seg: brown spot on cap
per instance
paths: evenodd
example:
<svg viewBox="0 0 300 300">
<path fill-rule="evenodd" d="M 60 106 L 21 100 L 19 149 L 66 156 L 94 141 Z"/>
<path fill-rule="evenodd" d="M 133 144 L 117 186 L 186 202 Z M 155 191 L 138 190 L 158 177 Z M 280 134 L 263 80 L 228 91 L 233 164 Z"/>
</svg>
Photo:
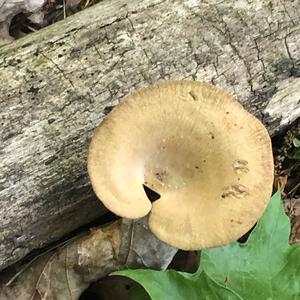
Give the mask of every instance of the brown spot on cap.
<svg viewBox="0 0 300 300">
<path fill-rule="evenodd" d="M 229 186 L 225 188 L 221 196 L 222 196 L 222 198 L 230 197 L 237 198 L 244 198 L 244 197 L 249 195 L 249 193 L 247 187 L 241 184 L 236 184 Z"/>
<path fill-rule="evenodd" d="M 235 160 L 232 165 L 234 170 L 237 174 L 246 173 L 248 173 L 249 172 L 248 161 L 240 159 L 236 160 Z"/>
<path fill-rule="evenodd" d="M 197 101 L 198 99 L 197 95 L 191 90 L 189 93 L 190 97 L 191 96 L 194 101 Z"/>
</svg>

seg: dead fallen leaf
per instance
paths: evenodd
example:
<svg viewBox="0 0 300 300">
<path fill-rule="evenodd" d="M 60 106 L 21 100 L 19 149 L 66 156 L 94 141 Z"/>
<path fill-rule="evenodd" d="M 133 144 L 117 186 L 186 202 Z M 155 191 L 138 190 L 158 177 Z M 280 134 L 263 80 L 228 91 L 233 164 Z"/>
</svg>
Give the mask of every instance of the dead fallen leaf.
<svg viewBox="0 0 300 300">
<path fill-rule="evenodd" d="M 284 199 L 284 202 L 285 210 L 289 216 L 291 220 L 291 226 L 290 243 L 299 243 L 300 241 L 300 197 L 295 197 L 291 198 L 288 198 Z"/>
<path fill-rule="evenodd" d="M 286 174 L 283 175 L 274 177 L 276 178 L 274 180 L 274 185 L 275 189 L 280 188 L 281 193 L 284 198 L 285 194 L 284 191 L 287 183 L 288 177 L 288 175 Z"/>
<path fill-rule="evenodd" d="M 86 236 L 80 237 L 61 247 L 38 258 L 19 270 L 19 276 L 13 279 L 3 273 L 0 276 L 0 300 L 50 300 L 54 299 L 59 300 L 73 300 L 78 299 L 84 290 L 93 282 L 108 275 L 112 271 L 125 268 L 146 267 L 158 269 L 166 269 L 175 254 L 177 249 L 167 245 L 157 239 L 149 230 L 145 218 L 133 221 L 124 219 L 115 222 L 106 227 L 91 230 Z"/>
</svg>

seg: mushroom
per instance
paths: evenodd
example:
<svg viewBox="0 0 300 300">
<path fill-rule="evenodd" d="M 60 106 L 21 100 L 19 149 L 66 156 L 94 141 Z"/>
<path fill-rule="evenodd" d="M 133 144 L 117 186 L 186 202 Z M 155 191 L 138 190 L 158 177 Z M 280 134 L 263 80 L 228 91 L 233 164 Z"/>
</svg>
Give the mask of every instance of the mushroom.
<svg viewBox="0 0 300 300">
<path fill-rule="evenodd" d="M 267 131 L 260 121 L 250 114 L 231 96 L 226 92 L 205 82 L 187 81 L 169 81 L 138 90 L 128 96 L 114 109 L 97 129 L 90 145 L 88 159 L 88 170 L 94 191 L 108 209 L 120 216 L 128 218 L 139 218 L 149 214 L 149 226 L 153 233 L 161 240 L 180 249 L 193 250 L 223 245 L 238 239 L 252 227 L 263 213 L 271 196 L 273 179 L 273 158 L 270 138 Z M 155 196 L 156 201 L 151 202 L 151 194 Z"/>
</svg>

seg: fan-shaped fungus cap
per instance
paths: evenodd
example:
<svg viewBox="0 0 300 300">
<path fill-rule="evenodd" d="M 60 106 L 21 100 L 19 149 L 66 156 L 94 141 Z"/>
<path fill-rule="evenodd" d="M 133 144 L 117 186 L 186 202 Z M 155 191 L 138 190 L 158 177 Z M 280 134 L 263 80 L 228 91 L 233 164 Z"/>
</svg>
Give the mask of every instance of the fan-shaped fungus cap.
<svg viewBox="0 0 300 300">
<path fill-rule="evenodd" d="M 120 216 L 130 218 L 138 218 L 149 214 L 149 227 L 159 239 L 180 249 L 192 250 L 223 245 L 239 238 L 251 228 L 262 214 L 271 195 L 273 176 L 273 159 L 270 139 L 266 129 L 255 117 L 250 114 L 231 96 L 221 89 L 203 82 L 185 81 L 172 81 L 141 89 L 129 95 L 112 111 L 104 122 L 97 129 L 90 146 L 88 160 L 88 169 L 94 191 L 108 209 Z M 161 196 L 157 201 L 151 203 L 145 193 L 144 185 Z"/>
</svg>

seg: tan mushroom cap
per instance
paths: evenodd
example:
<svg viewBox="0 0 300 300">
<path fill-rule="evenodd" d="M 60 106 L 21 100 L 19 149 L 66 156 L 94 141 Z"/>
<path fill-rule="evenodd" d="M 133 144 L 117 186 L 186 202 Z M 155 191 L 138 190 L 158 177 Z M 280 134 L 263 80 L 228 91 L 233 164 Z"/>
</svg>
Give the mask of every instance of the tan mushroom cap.
<svg viewBox="0 0 300 300">
<path fill-rule="evenodd" d="M 231 96 L 224 91 L 207 83 L 190 81 L 170 81 L 157 85 L 141 89 L 129 95 L 112 111 L 104 122 L 97 129 L 90 146 L 88 160 L 88 169 L 94 191 L 108 209 L 120 216 L 130 218 L 139 218 L 149 214 L 149 226 L 153 233 L 161 240 L 180 249 L 193 250 L 223 245 L 239 238 L 251 228 L 263 213 L 271 196 L 273 179 L 273 158 L 270 138 L 267 131 L 260 121 L 250 114 Z M 160 199 L 151 203 L 145 193 L 143 184 L 160 195 Z"/>
</svg>

